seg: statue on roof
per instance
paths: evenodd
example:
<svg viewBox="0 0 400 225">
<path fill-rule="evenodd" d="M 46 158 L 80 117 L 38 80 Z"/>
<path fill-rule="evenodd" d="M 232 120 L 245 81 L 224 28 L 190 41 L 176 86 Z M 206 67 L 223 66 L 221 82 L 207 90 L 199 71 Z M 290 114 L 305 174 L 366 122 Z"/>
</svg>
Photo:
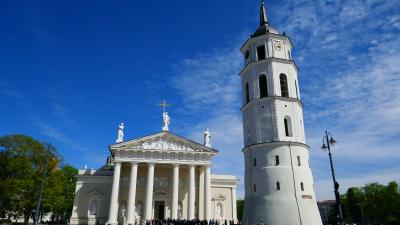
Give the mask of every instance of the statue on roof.
<svg viewBox="0 0 400 225">
<path fill-rule="evenodd" d="M 170 117 L 169 117 L 167 112 L 163 112 L 163 126 L 162 130 L 165 131 L 169 131 Z"/>
<path fill-rule="evenodd" d="M 124 132 L 123 134 L 124 124 L 122 123 L 120 123 L 118 127 L 118 137 L 117 135 L 116 143 L 118 143 L 123 142 Z"/>
<path fill-rule="evenodd" d="M 162 131 L 169 131 L 169 129 L 170 117 L 169 117 L 167 112 L 166 111 L 166 107 L 172 106 L 169 103 L 168 105 L 165 99 L 163 102 L 164 103 L 158 104 L 163 107 L 163 124 Z"/>
<path fill-rule="evenodd" d="M 207 147 L 211 147 L 211 134 L 208 128 L 204 131 L 204 145 Z"/>
</svg>

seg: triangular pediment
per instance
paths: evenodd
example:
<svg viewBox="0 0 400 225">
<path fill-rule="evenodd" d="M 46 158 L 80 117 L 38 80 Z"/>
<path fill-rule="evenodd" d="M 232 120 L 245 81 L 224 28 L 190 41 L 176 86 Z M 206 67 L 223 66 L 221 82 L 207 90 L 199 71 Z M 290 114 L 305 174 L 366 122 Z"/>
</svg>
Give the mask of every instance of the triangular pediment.
<svg viewBox="0 0 400 225">
<path fill-rule="evenodd" d="M 156 150 L 175 151 L 198 152 L 217 152 L 217 150 L 207 147 L 201 144 L 196 142 L 177 135 L 167 131 L 163 131 L 155 134 L 146 136 L 139 138 L 115 144 L 109 146 L 111 150 Z"/>
</svg>

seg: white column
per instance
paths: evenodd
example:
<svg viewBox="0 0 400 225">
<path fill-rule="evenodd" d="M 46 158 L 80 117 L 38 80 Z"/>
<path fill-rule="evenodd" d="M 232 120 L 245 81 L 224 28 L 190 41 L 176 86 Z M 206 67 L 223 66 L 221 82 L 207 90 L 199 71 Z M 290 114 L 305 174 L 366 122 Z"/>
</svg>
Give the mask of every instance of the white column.
<svg viewBox="0 0 400 225">
<path fill-rule="evenodd" d="M 178 197 L 179 191 L 178 193 L 179 185 L 179 164 L 173 164 L 173 171 L 172 176 L 173 180 L 172 185 L 172 202 L 171 217 L 172 219 L 176 219 L 179 217 L 177 216 L 178 210 Z"/>
<path fill-rule="evenodd" d="M 232 221 L 233 219 L 236 223 L 237 217 L 237 209 L 236 194 L 236 189 L 237 188 L 233 187 L 231 189 L 232 206 Z"/>
<path fill-rule="evenodd" d="M 118 196 L 119 190 L 120 176 L 121 166 L 121 162 L 115 162 L 114 167 L 113 179 L 111 196 L 109 212 L 109 216 L 108 220 L 106 224 L 115 225 L 117 224 L 118 203 Z"/>
<path fill-rule="evenodd" d="M 146 187 L 146 192 L 145 218 L 143 219 L 152 219 L 152 212 L 153 196 L 153 192 L 154 174 L 154 163 L 149 163 L 148 165 L 148 169 Z"/>
<path fill-rule="evenodd" d="M 211 181 L 210 166 L 208 165 L 206 166 L 205 167 L 205 177 L 204 175 L 205 181 L 204 180 L 205 188 L 204 186 L 205 191 L 204 196 L 205 214 L 205 218 L 206 220 L 210 220 L 211 218 Z"/>
<path fill-rule="evenodd" d="M 194 219 L 195 200 L 195 165 L 189 165 L 189 186 L 188 205 L 188 218 L 189 220 Z"/>
<path fill-rule="evenodd" d="M 198 205 L 199 213 L 198 211 L 199 218 L 200 220 L 204 220 L 204 186 L 204 169 L 205 168 L 201 167 L 199 169 L 199 198 L 198 196 L 199 201 Z"/>
<path fill-rule="evenodd" d="M 137 176 L 138 163 L 136 162 L 131 162 L 130 180 L 129 185 L 128 202 L 127 221 L 126 223 L 129 224 L 135 224 L 135 216 L 134 218 L 135 212 L 135 204 Z"/>
</svg>

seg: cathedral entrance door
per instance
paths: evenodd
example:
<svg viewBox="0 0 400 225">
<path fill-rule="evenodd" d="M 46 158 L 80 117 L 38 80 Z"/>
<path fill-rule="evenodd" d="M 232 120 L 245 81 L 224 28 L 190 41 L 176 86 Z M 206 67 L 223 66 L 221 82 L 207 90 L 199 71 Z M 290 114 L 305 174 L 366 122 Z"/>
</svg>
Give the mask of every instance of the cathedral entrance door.
<svg viewBox="0 0 400 225">
<path fill-rule="evenodd" d="M 156 219 L 166 219 L 164 218 L 165 202 L 163 201 L 155 201 L 154 205 L 154 209 L 155 215 L 154 215 Z"/>
</svg>

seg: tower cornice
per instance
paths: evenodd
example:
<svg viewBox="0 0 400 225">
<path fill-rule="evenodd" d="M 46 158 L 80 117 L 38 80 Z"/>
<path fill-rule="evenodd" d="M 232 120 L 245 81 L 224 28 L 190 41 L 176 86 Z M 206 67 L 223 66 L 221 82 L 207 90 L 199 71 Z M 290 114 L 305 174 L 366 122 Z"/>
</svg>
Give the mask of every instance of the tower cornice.
<svg viewBox="0 0 400 225">
<path fill-rule="evenodd" d="M 264 40 L 270 38 L 275 38 L 287 40 L 291 47 L 294 47 L 289 36 L 277 34 L 269 33 L 266 34 L 260 36 L 254 37 L 252 37 L 248 38 L 245 43 L 244 43 L 240 49 L 240 50 L 243 54 L 245 53 L 245 49 L 247 49 L 247 46 L 251 44 L 253 42 L 259 41 L 260 40 Z"/>
<path fill-rule="evenodd" d="M 301 100 L 297 98 L 286 97 L 278 96 L 267 96 L 262 98 L 250 100 L 250 102 L 244 105 L 240 110 L 242 111 L 246 109 L 250 104 L 262 101 L 268 99 L 276 100 L 280 100 L 292 102 L 296 102 L 303 108 L 304 106 Z"/>
<path fill-rule="evenodd" d="M 257 146 L 280 146 L 285 145 L 296 146 L 300 146 L 305 148 L 308 150 L 310 150 L 310 146 L 304 143 L 299 142 L 285 141 L 271 141 L 269 142 L 263 142 L 255 144 L 249 145 L 247 146 L 242 149 L 242 152 L 244 152 L 248 151 Z"/>
<path fill-rule="evenodd" d="M 299 72 L 298 69 L 297 65 L 294 60 L 290 60 L 273 57 L 270 57 L 263 60 L 256 61 L 252 62 L 250 62 L 244 66 L 244 68 L 240 71 L 239 75 L 241 76 L 248 68 L 261 64 L 263 64 L 267 62 L 269 63 L 272 62 L 276 62 L 289 64 L 293 65 L 296 70 L 297 74 Z"/>
</svg>

